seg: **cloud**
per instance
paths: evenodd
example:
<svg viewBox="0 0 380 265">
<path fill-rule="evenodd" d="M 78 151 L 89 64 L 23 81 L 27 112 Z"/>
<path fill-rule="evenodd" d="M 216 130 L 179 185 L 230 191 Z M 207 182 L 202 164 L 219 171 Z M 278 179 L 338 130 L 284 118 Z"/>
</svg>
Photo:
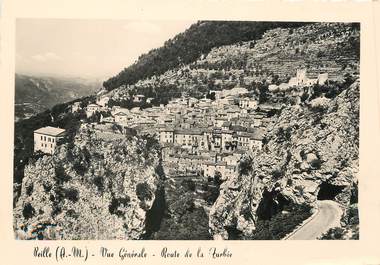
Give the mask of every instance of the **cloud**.
<svg viewBox="0 0 380 265">
<path fill-rule="evenodd" d="M 38 54 L 31 56 L 32 59 L 39 62 L 56 61 L 61 61 L 62 59 L 61 57 L 56 54 L 52 52 L 45 52 L 47 53 L 39 54 Z"/>
<path fill-rule="evenodd" d="M 153 23 L 144 21 L 133 21 L 135 22 L 130 22 L 122 27 L 126 30 L 139 33 L 150 34 L 155 35 L 161 33 L 161 28 L 157 25 Z"/>
</svg>

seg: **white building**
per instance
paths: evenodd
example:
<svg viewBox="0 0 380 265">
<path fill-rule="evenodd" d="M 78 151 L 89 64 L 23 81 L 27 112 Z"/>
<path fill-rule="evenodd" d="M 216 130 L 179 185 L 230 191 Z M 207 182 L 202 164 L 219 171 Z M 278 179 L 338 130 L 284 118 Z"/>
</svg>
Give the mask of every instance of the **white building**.
<svg viewBox="0 0 380 265">
<path fill-rule="evenodd" d="M 34 132 L 34 152 L 39 151 L 50 154 L 53 154 L 57 145 L 57 142 L 64 137 L 65 133 L 64 129 L 47 126 L 36 130 Z"/>
<path fill-rule="evenodd" d="M 243 109 L 256 109 L 258 104 L 257 100 L 256 100 L 249 98 L 241 98 L 239 101 L 239 107 Z"/>
<path fill-rule="evenodd" d="M 86 111 L 86 115 L 87 117 L 91 117 L 94 113 L 100 110 L 100 106 L 96 104 L 89 104 L 87 107 Z"/>
<path fill-rule="evenodd" d="M 98 97 L 97 102 L 96 100 L 96 104 L 100 106 L 105 107 L 107 106 L 110 99 L 110 97 L 106 96 L 102 96 L 104 97 Z"/>
<path fill-rule="evenodd" d="M 124 122 L 128 120 L 129 115 L 124 112 L 120 111 L 121 112 L 118 112 L 113 115 L 114 117 L 115 122 L 118 123 Z"/>
<path fill-rule="evenodd" d="M 159 133 L 160 141 L 162 143 L 173 143 L 174 141 L 174 130 L 170 128 L 162 128 Z"/>
</svg>

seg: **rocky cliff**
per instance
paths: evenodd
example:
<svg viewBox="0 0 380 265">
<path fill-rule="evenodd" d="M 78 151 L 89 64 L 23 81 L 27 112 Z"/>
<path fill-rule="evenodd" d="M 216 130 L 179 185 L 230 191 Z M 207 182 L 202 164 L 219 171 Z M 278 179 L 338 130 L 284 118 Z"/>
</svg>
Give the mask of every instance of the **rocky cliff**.
<svg viewBox="0 0 380 265">
<path fill-rule="evenodd" d="M 280 115 L 269 125 L 268 132 L 264 140 L 264 146 L 261 151 L 247 155 L 240 163 L 240 174 L 224 182 L 221 187 L 220 195 L 211 210 L 209 224 L 214 238 L 230 238 L 229 233 L 231 228 L 243 238 L 250 238 L 255 232 L 257 221 L 261 219 L 269 219 L 274 215 L 282 211 L 284 205 L 291 203 L 300 204 L 315 205 L 316 200 L 328 199 L 338 201 L 346 213 L 351 203 L 356 203 L 359 142 L 359 79 L 347 89 L 334 98 L 329 99 L 322 96 L 299 105 L 289 106 L 283 109 Z"/>
<path fill-rule="evenodd" d="M 82 125 L 73 142 L 61 145 L 53 156 L 45 155 L 29 163 L 25 169 L 25 174 L 22 184 L 22 191 L 14 212 L 14 222 L 16 238 L 25 239 L 80 239 L 84 240 L 99 239 L 140 239 L 145 232 L 146 213 L 151 208 L 155 198 L 155 193 L 162 177 L 159 172 L 160 162 L 159 148 L 155 144 L 154 139 L 137 137 L 114 139 L 104 139 L 97 135 L 92 129 Z"/>
</svg>

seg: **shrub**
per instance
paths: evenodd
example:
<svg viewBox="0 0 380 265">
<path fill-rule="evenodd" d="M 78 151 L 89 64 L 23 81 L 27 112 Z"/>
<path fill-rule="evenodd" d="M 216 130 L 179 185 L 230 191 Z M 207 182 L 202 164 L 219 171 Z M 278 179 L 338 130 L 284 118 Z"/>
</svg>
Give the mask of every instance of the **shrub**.
<svg viewBox="0 0 380 265">
<path fill-rule="evenodd" d="M 209 187 L 209 188 L 206 193 L 205 193 L 203 197 L 206 202 L 211 205 L 216 201 L 220 193 L 218 187 Z"/>
<path fill-rule="evenodd" d="M 27 203 L 24 207 L 22 213 L 24 218 L 27 219 L 28 219 L 34 216 L 35 212 L 35 210 L 30 203 Z"/>
<path fill-rule="evenodd" d="M 49 192 L 52 188 L 52 186 L 48 184 L 43 184 L 43 187 L 45 192 Z"/>
<path fill-rule="evenodd" d="M 66 174 L 64 169 L 62 165 L 59 165 L 55 167 L 55 181 L 59 184 L 61 184 L 70 180 L 72 178 Z"/>
<path fill-rule="evenodd" d="M 95 186 L 99 189 L 97 190 L 102 192 L 104 189 L 104 181 L 103 177 L 99 176 L 95 177 L 93 181 L 95 185 Z"/>
<path fill-rule="evenodd" d="M 239 174 L 242 175 L 248 175 L 249 172 L 252 171 L 253 168 L 252 163 L 253 162 L 251 157 L 247 157 L 243 159 L 242 159 L 239 164 Z"/>
<path fill-rule="evenodd" d="M 82 161 L 75 161 L 73 165 L 73 168 L 75 172 L 79 175 L 84 176 L 85 172 L 86 174 L 87 168 Z"/>
<path fill-rule="evenodd" d="M 279 127 L 276 134 L 277 138 L 277 141 L 281 143 L 287 141 L 289 141 L 291 137 L 292 128 L 291 127 L 287 127 L 285 130 L 283 127 Z"/>
<path fill-rule="evenodd" d="M 125 212 L 120 210 L 119 208 L 120 206 L 125 207 L 127 207 L 128 206 L 130 201 L 130 197 L 126 195 L 124 198 L 112 198 L 111 202 L 109 206 L 109 212 L 118 216 L 119 217 L 123 217 L 125 213 Z"/>
<path fill-rule="evenodd" d="M 322 235 L 321 239 L 324 240 L 338 240 L 343 239 L 344 231 L 342 228 L 338 227 L 334 228 L 332 228 L 327 232 L 323 235 Z"/>
<path fill-rule="evenodd" d="M 348 214 L 347 212 L 348 217 L 348 221 L 349 225 L 358 225 L 359 223 L 359 215 L 358 208 L 356 207 L 352 207 L 350 206 L 348 210 Z"/>
<path fill-rule="evenodd" d="M 285 214 L 280 212 L 271 217 L 269 220 L 258 220 L 256 224 L 256 229 L 253 235 L 248 239 L 259 239 L 263 240 L 280 239 L 284 237 L 291 232 L 300 224 L 306 219 L 311 216 L 311 207 L 305 204 L 299 205 L 295 204 L 291 204 L 284 207 L 284 209 L 289 213 Z"/>
<path fill-rule="evenodd" d="M 319 159 L 316 159 L 312 160 L 310 164 L 313 169 L 320 169 L 321 165 L 321 160 Z"/>
<path fill-rule="evenodd" d="M 284 175 L 284 172 L 280 171 L 282 170 L 276 169 L 272 171 L 272 176 L 274 179 L 278 179 Z"/>
<path fill-rule="evenodd" d="M 187 180 L 183 180 L 181 184 L 182 184 L 182 185 L 187 191 L 191 191 L 194 192 L 196 187 L 195 182 L 193 180 L 189 179 Z"/>
<path fill-rule="evenodd" d="M 144 183 L 138 183 L 136 186 L 136 194 L 140 201 L 149 200 L 151 200 L 153 197 L 153 193 L 149 186 L 146 182 L 142 182 Z"/>
<path fill-rule="evenodd" d="M 69 189 L 64 189 L 63 192 L 64 198 L 66 198 L 73 202 L 77 202 L 79 199 L 79 193 L 76 189 L 72 188 L 67 188 Z"/>
<path fill-rule="evenodd" d="M 26 193 L 29 197 L 32 193 L 34 188 L 34 185 L 32 184 L 26 187 Z"/>
<path fill-rule="evenodd" d="M 174 218 L 165 218 L 161 224 L 160 230 L 156 233 L 155 239 L 162 240 L 208 240 L 212 239 L 208 231 L 208 216 L 203 208 L 197 208 L 190 211 L 186 211 L 178 220 L 174 220 Z"/>
<path fill-rule="evenodd" d="M 215 185 L 219 186 L 223 183 L 222 178 L 222 174 L 218 171 L 216 171 L 214 177 L 213 181 Z"/>
</svg>

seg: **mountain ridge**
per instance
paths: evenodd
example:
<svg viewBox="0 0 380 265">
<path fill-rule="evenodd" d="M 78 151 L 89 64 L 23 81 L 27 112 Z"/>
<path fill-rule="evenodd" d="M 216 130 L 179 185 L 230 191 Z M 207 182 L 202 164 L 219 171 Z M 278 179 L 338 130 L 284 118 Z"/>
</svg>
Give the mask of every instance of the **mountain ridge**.
<svg viewBox="0 0 380 265">
<path fill-rule="evenodd" d="M 155 74 L 160 74 L 183 63 L 188 64 L 195 60 L 204 53 L 208 53 L 211 48 L 240 41 L 245 41 L 259 38 L 267 30 L 271 28 L 282 27 L 297 27 L 308 23 L 290 22 L 262 22 L 240 21 L 199 21 L 184 32 L 165 42 L 164 46 L 150 51 L 146 54 L 141 55 L 135 63 L 125 69 L 115 76 L 110 78 L 102 84 L 108 91 L 123 85 L 131 85 L 141 79 L 149 77 Z"/>
</svg>

